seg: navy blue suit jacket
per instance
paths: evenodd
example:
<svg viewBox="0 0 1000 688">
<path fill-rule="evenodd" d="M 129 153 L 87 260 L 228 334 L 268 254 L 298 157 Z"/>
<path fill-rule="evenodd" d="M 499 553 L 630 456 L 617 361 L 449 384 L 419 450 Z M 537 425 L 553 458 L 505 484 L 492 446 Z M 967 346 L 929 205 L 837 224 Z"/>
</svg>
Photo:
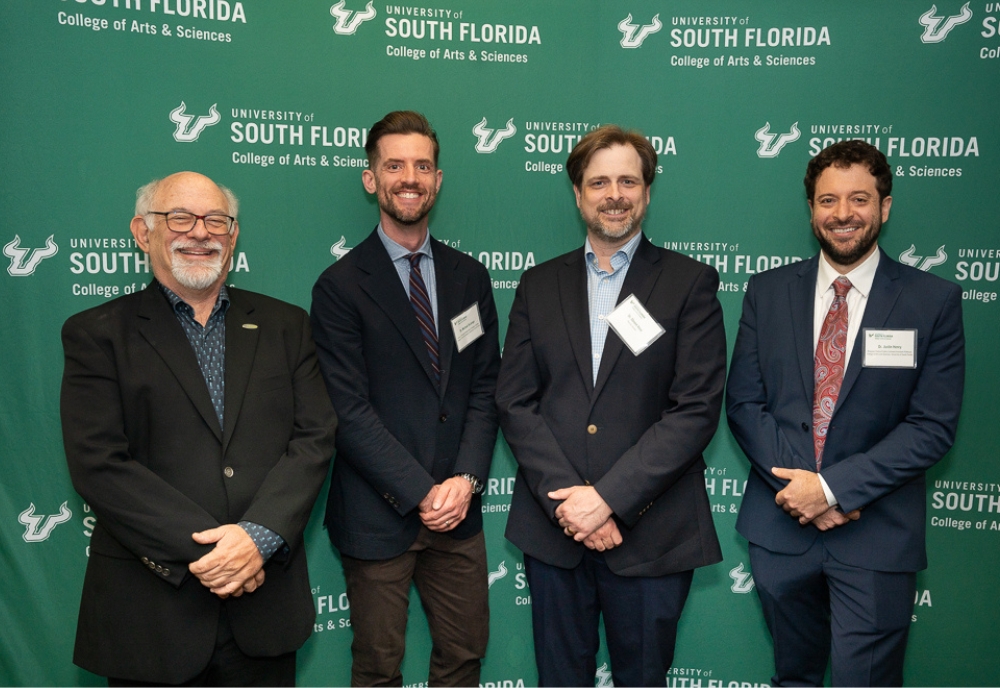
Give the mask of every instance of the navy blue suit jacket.
<svg viewBox="0 0 1000 688">
<path fill-rule="evenodd" d="M 801 554 L 820 536 L 832 556 L 846 564 L 879 571 L 911 572 L 926 568 L 925 536 L 926 500 L 924 475 L 953 445 L 964 386 L 964 340 L 959 286 L 892 260 L 883 251 L 828 433 L 821 472 L 845 513 L 861 508 L 861 519 L 822 533 L 812 525 L 801 526 L 774 502 L 776 493 L 787 483 L 772 476 L 771 467 L 815 470 L 812 434 L 814 297 L 819 256 L 759 274 L 750 278 L 728 380 L 727 409 L 731 431 L 752 465 L 736 528 L 751 542 L 778 553 Z M 916 368 L 863 368 L 864 329 L 917 329 Z"/>
<path fill-rule="evenodd" d="M 314 287 L 311 314 L 321 369 L 338 418 L 337 443 L 325 520 L 332 543 L 344 554 L 358 559 L 383 560 L 403 554 L 415 540 L 422 525 L 416 508 L 432 487 L 457 473 L 471 473 L 486 482 L 496 440 L 497 420 L 493 399 L 499 363 L 498 325 L 491 280 L 485 267 L 470 257 L 432 239 L 431 248 L 435 264 L 441 380 L 437 385 L 412 304 L 376 231 L 322 274 Z M 458 352 L 450 320 L 477 302 L 485 335 Z M 474 496 L 465 520 L 448 534 L 458 539 L 470 538 L 482 529 L 481 499 Z"/>
<path fill-rule="evenodd" d="M 717 429 L 725 376 L 725 332 L 717 293 L 719 277 L 715 269 L 673 252 L 658 248 L 643 239 L 637 248 L 620 291 L 619 302 L 633 293 L 666 332 L 636 357 L 612 330 L 607 336 L 595 386 L 593 379 L 585 251 L 578 249 L 526 271 L 518 288 L 511 312 L 497 394 L 503 433 L 519 465 L 505 536 L 527 554 L 553 566 L 572 568 L 581 562 L 586 547 L 563 534 L 553 513 L 559 503 L 547 498 L 548 491 L 591 483 L 614 512 L 624 543 L 604 554 L 609 567 L 621 576 L 662 576 L 714 563 L 722 559 L 705 488 L 703 452 Z"/>
</svg>

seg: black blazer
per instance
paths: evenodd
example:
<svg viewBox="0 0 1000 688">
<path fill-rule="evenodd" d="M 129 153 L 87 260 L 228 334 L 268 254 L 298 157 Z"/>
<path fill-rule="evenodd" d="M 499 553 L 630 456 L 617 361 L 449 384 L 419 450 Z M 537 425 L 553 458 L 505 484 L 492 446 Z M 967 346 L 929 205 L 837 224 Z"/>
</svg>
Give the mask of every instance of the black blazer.
<svg viewBox="0 0 1000 688">
<path fill-rule="evenodd" d="M 323 375 L 340 421 L 326 517 L 330 540 L 344 554 L 354 558 L 376 560 L 392 558 L 406 551 L 417 537 L 421 524 L 416 508 L 433 486 L 457 473 L 471 473 L 486 482 L 496 440 L 497 422 L 493 400 L 499 361 L 497 318 L 489 276 L 483 264 L 433 239 L 431 243 L 436 277 L 441 382 L 437 385 L 414 312 L 400 278 L 376 232 L 321 274 L 314 288 L 311 314 Z M 450 319 L 477 303 L 485 334 L 458 353 Z M 482 529 L 481 500 L 476 495 L 463 522 L 448 534 L 460 540 L 474 535 Z"/>
<path fill-rule="evenodd" d="M 302 535 L 332 455 L 336 420 L 322 384 L 307 316 L 301 309 L 259 294 L 229 288 L 230 304 L 226 317 L 225 427 L 221 429 L 192 348 L 167 299 L 154 281 L 148 288 L 70 317 L 62 331 L 65 361 L 60 407 L 65 447 L 73 485 L 97 515 L 82 596 L 74 662 L 97 674 L 145 681 L 182 682 L 204 668 L 214 648 L 221 605 L 225 604 L 236 642 L 250 656 L 270 656 L 297 650 L 311 634 L 314 617 Z M 222 601 L 189 573 L 186 566 L 213 549 L 193 542 L 191 533 L 244 520 L 258 523 L 278 533 L 291 548 L 288 558 L 274 556 L 265 566 L 266 582 L 255 592 Z"/>
<path fill-rule="evenodd" d="M 546 496 L 550 490 L 591 483 L 613 510 L 624 542 L 605 554 L 610 569 L 623 576 L 656 576 L 687 570 L 722 560 L 705 488 L 703 451 L 717 429 L 724 383 L 726 346 L 716 269 L 652 245 L 644 237 L 635 252 L 618 299 L 634 294 L 666 332 L 637 357 L 612 330 L 608 332 L 597 380 L 593 385 L 585 255 L 582 248 L 539 265 L 523 274 L 511 312 L 497 394 L 501 427 L 519 465 L 506 536 L 525 553 L 552 565 L 570 569 L 580 562 L 586 547 L 563 534 L 553 514 L 558 504 Z"/>
<path fill-rule="evenodd" d="M 818 257 L 755 275 L 749 282 L 729 376 L 727 406 L 730 428 L 752 465 L 736 528 L 751 542 L 787 555 L 802 553 L 820 536 L 829 552 L 843 563 L 872 570 L 906 572 L 925 568 L 926 487 L 923 474 L 953 446 L 962 398 L 965 366 L 960 286 L 892 260 L 883 251 L 828 432 L 821 472 L 845 512 L 863 508 L 860 519 L 822 533 L 812 525 L 801 526 L 774 502 L 776 492 L 786 484 L 769 473 L 772 466 L 815 471 L 812 425 L 814 349 L 813 320 Z M 916 368 L 863 368 L 864 329 L 917 329 Z"/>
</svg>

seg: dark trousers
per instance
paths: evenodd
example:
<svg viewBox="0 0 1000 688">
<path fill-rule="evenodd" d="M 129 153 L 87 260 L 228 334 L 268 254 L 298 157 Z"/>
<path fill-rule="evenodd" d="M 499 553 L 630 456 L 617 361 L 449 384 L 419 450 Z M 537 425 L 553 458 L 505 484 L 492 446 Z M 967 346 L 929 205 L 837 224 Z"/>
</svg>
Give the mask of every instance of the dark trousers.
<svg viewBox="0 0 1000 688">
<path fill-rule="evenodd" d="M 428 622 L 432 641 L 429 681 L 430 686 L 478 686 L 482 659 L 485 654 L 489 631 L 487 561 L 483 532 L 463 541 L 422 528 L 420 535 L 407 552 L 390 560 L 368 561 L 342 556 L 353 632 L 352 653 L 352 686 L 402 686 L 401 664 L 403 659 L 411 580 L 416 584 Z"/>
<path fill-rule="evenodd" d="M 588 551 L 580 565 L 573 569 L 564 569 L 549 565 L 526 555 L 524 560 L 531 596 L 535 651 L 540 686 L 594 686 L 596 671 L 596 656 L 599 646 L 599 619 L 603 615 L 613 681 L 616 686 L 666 686 L 666 674 L 672 663 L 678 622 L 690 588 L 693 572 L 689 571 L 657 577 L 627 577 L 616 574 L 609 569 L 602 553 Z"/>
<path fill-rule="evenodd" d="M 177 684 L 139 681 L 111 677 L 107 678 L 109 686 L 165 686 L 169 685 L 186 686 L 294 686 L 296 675 L 296 652 L 289 653 L 275 657 L 251 657 L 243 653 L 234 640 L 225 606 L 222 604 L 215 649 L 207 666 L 199 674 L 185 682 Z"/>
<path fill-rule="evenodd" d="M 767 624 L 773 638 L 776 671 L 771 683 L 781 686 L 821 686 L 829 661 L 833 686 L 901 686 L 903 678 L 903 664 L 915 593 L 916 574 L 872 571 L 846 565 L 829 556 L 821 537 L 802 555 L 778 554 L 750 543 L 749 551 L 752 572 Z"/>
</svg>

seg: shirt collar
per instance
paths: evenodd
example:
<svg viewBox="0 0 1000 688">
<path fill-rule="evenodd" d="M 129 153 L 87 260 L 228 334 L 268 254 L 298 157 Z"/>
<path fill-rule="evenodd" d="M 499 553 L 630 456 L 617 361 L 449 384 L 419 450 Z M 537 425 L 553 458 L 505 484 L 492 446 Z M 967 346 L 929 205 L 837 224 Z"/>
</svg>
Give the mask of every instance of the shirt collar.
<svg viewBox="0 0 1000 688">
<path fill-rule="evenodd" d="M 415 251 L 411 251 L 393 240 L 384 231 L 380 222 L 377 229 L 379 237 L 393 262 L 398 260 L 407 258 L 411 253 L 421 253 L 433 261 L 433 257 L 430 246 L 430 235 L 429 228 L 421 246 Z"/>
<path fill-rule="evenodd" d="M 858 290 L 863 297 L 867 298 L 871 290 L 876 270 L 878 266 L 881 252 L 877 247 L 867 259 L 844 276 L 850 280 L 853 288 Z M 818 268 L 817 285 L 818 293 L 823 293 L 832 288 L 832 284 L 840 275 L 828 261 L 825 255 L 821 251 Z"/>
<path fill-rule="evenodd" d="M 193 308 L 188 304 L 178 295 L 160 282 L 157 283 L 160 289 L 170 303 L 175 313 L 184 313 L 193 314 Z M 210 317 L 214 315 L 221 310 L 224 314 L 228 308 L 230 301 L 225 283 L 221 287 Z"/>
<path fill-rule="evenodd" d="M 635 236 L 613 254 L 610 262 L 615 272 L 630 263 L 634 255 L 643 236 L 642 232 L 637 232 Z M 587 264 L 597 268 L 596 255 L 587 236 L 584 247 Z"/>
</svg>

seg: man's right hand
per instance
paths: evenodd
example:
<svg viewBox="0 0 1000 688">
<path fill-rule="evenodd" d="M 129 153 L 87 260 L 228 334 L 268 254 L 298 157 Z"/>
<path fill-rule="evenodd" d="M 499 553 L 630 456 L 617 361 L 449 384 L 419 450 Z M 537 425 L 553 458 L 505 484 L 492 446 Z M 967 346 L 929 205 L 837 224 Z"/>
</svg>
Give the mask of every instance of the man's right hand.
<svg viewBox="0 0 1000 688">
<path fill-rule="evenodd" d="M 860 510 L 854 510 L 846 514 L 841 513 L 836 507 L 830 507 L 828 510 L 813 519 L 811 523 L 821 531 L 826 531 L 859 519 L 860 517 Z"/>
<path fill-rule="evenodd" d="M 616 523 L 613 518 L 609 518 L 606 522 L 589 536 L 583 540 L 583 544 L 590 549 L 602 552 L 618 546 L 624 542 Z"/>
</svg>

